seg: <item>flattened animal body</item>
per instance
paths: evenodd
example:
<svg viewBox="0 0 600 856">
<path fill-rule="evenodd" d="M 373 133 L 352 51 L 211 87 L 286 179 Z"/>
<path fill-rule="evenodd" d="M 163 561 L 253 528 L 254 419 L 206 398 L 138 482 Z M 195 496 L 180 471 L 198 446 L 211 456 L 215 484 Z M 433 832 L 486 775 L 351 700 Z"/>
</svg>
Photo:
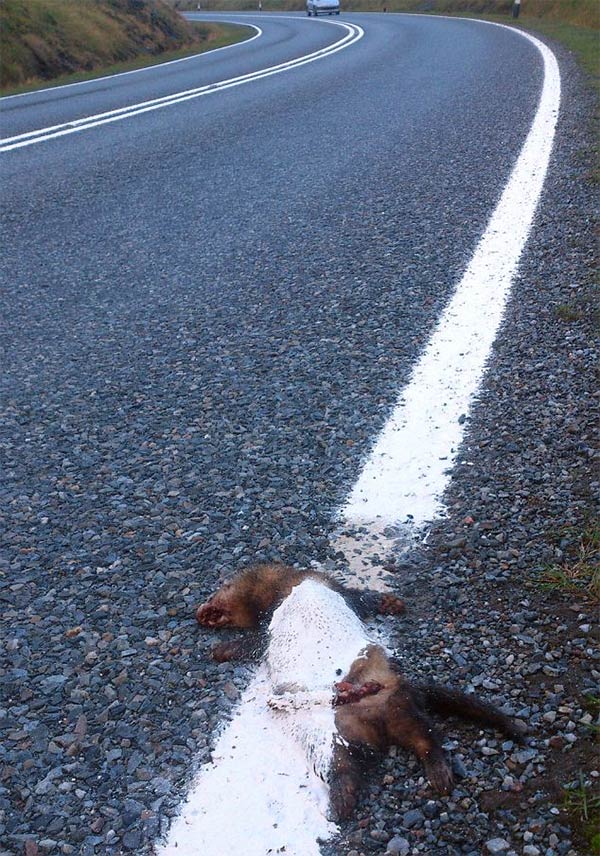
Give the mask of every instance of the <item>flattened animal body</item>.
<svg viewBox="0 0 600 856">
<path fill-rule="evenodd" d="M 341 595 L 314 579 L 306 579 L 292 590 L 290 594 L 274 612 L 269 628 L 270 639 L 266 656 L 266 664 L 273 688 L 273 697 L 268 704 L 278 717 L 282 729 L 302 745 L 313 769 L 326 782 L 329 778 L 334 749 L 340 738 L 336 729 L 333 703 L 336 681 L 346 674 L 372 641 L 365 626 L 347 604 Z"/>
</svg>

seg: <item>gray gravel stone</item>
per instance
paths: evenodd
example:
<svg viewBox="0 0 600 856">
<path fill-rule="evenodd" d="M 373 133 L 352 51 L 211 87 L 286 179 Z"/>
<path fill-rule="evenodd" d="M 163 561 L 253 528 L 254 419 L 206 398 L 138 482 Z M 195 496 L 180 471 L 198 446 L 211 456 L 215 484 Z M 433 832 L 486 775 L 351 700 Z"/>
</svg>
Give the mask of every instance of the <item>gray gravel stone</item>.
<svg viewBox="0 0 600 856">
<path fill-rule="evenodd" d="M 487 851 L 491 854 L 497 854 L 504 853 L 510 849 L 510 845 L 509 842 L 501 838 L 494 838 L 486 842 L 485 846 Z"/>
<path fill-rule="evenodd" d="M 412 828 L 417 828 L 422 826 L 424 821 L 424 813 L 419 809 L 414 809 L 405 813 L 402 818 L 403 826 L 409 829 Z"/>
<path fill-rule="evenodd" d="M 400 836 L 395 836 L 387 842 L 386 853 L 392 856 L 406 856 L 410 851 L 410 844 L 408 840 Z"/>
</svg>

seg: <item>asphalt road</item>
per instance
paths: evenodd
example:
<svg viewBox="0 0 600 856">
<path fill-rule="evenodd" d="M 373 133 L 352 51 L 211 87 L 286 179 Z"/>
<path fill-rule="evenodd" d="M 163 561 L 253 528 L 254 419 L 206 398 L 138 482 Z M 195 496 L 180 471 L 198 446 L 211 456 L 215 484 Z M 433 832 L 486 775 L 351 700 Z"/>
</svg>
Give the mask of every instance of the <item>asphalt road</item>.
<svg viewBox="0 0 600 856">
<path fill-rule="evenodd" d="M 26 832 L 75 843 L 81 853 L 142 852 L 162 825 L 159 808 L 144 824 L 123 821 L 125 799 L 173 801 L 185 783 L 191 759 L 221 717 L 191 611 L 225 569 L 259 558 L 326 562 L 332 521 L 446 299 L 462 273 L 528 132 L 541 85 L 542 64 L 534 47 L 508 30 L 467 21 L 391 15 L 346 16 L 366 30 L 361 41 L 326 58 L 225 91 L 1 154 L 2 209 L 0 430 L 3 615 L 13 644 L 7 687 L 13 732 L 38 735 L 25 751 L 15 737 L 9 752 L 29 751 L 27 766 L 11 756 L 7 834 L 16 848 Z M 298 16 L 239 16 L 259 24 L 265 34 L 253 42 L 162 69 L 0 101 L 3 138 L 219 81 L 305 55 L 344 35 L 331 21 Z M 67 756 L 69 742 L 51 741 L 85 720 L 82 754 Z M 208 713 L 198 735 L 181 727 L 198 704 Z M 108 805 L 115 838 L 89 827 Z M 59 784 L 68 764 L 84 796 Z"/>
</svg>

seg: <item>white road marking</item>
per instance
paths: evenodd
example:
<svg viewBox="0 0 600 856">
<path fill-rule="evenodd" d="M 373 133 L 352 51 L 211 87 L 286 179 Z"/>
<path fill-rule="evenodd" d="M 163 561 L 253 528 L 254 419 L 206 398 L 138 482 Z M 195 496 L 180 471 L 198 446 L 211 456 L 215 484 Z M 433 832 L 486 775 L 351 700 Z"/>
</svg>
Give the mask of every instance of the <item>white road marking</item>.
<svg viewBox="0 0 600 856">
<path fill-rule="evenodd" d="M 283 63 L 233 78 L 128 106 L 64 123 L 28 132 L 0 140 L 0 152 L 5 152 L 97 127 L 106 124 L 130 118 L 152 111 L 184 102 L 295 69 L 307 64 L 330 56 L 354 44 L 364 36 L 364 30 L 356 25 L 339 22 L 328 22 L 347 31 L 340 40 L 325 48 Z"/>
<path fill-rule="evenodd" d="M 448 484 L 464 433 L 464 423 L 483 378 L 493 342 L 500 324 L 520 257 L 528 237 L 550 159 L 560 102 L 560 75 L 556 58 L 546 45 L 527 33 L 513 29 L 537 47 L 544 61 L 544 83 L 535 118 L 507 184 L 462 279 L 440 319 L 424 352 L 414 368 L 409 383 L 401 392 L 395 408 L 377 439 L 357 481 L 341 511 L 342 526 L 360 524 L 366 532 L 382 533 L 386 526 L 404 526 L 418 530 L 430 521 L 444 514 L 442 496 Z M 353 543 L 360 550 L 361 536 Z"/>
<path fill-rule="evenodd" d="M 135 69 L 92 78 L 85 80 L 37 89 L 0 97 L 0 104 L 10 99 L 22 98 L 47 93 L 51 93 L 68 88 L 89 85 L 102 81 L 164 68 L 173 65 L 210 56 L 222 51 L 248 44 L 261 36 L 264 32 L 257 26 L 246 22 L 240 23 L 240 25 L 256 30 L 255 34 L 251 37 L 235 43 L 188 56 Z M 230 23 L 224 19 L 223 23 Z M 238 23 L 233 20 L 231 23 Z"/>
<path fill-rule="evenodd" d="M 337 829 L 328 819 L 328 790 L 325 784 L 330 767 L 336 730 L 332 703 L 335 681 L 348 672 L 352 663 L 373 639 L 340 595 L 313 580 L 306 580 L 295 588 L 274 613 L 270 626 L 270 641 L 266 659 L 244 693 L 235 718 L 220 737 L 214 751 L 214 761 L 204 766 L 184 805 L 183 810 L 171 828 L 167 842 L 157 848 L 158 856 L 214 856 L 242 853 L 248 856 L 283 853 L 287 856 L 319 856 L 318 839 L 327 840 Z"/>
<path fill-rule="evenodd" d="M 263 663 L 243 694 L 235 716 L 220 736 L 214 749 L 212 762 L 203 766 L 178 818 L 173 822 L 167 841 L 156 846 L 157 856 L 228 856 L 233 853 L 254 856 L 281 853 L 287 856 L 319 856 L 317 838 L 328 839 L 337 829 L 327 820 L 328 788 L 309 768 L 303 748 L 283 732 L 268 705 L 272 687 Z"/>
<path fill-rule="evenodd" d="M 385 525 L 411 520 L 415 529 L 442 512 L 441 498 L 462 437 L 461 414 L 467 413 L 480 383 L 524 244 L 527 239 L 549 162 L 560 101 L 560 78 L 556 58 L 544 44 L 517 30 L 537 47 L 544 59 L 544 83 L 536 115 L 513 172 L 470 263 L 392 415 L 377 442 L 342 512 L 347 524 L 366 522 L 367 551 L 386 552 Z M 204 768 L 160 856 L 220 856 L 225 850 L 218 833 L 226 827 L 228 850 L 261 856 L 285 845 L 285 853 L 318 856 L 318 839 L 326 840 L 335 830 L 326 817 L 326 795 L 310 770 L 310 753 L 298 753 L 281 729 L 274 728 L 267 664 L 263 663 L 245 694 L 234 721 L 225 728 L 217 744 L 218 757 Z M 361 551 L 360 541 L 350 539 L 349 553 Z M 318 679 L 315 684 L 301 689 L 322 692 Z"/>
</svg>

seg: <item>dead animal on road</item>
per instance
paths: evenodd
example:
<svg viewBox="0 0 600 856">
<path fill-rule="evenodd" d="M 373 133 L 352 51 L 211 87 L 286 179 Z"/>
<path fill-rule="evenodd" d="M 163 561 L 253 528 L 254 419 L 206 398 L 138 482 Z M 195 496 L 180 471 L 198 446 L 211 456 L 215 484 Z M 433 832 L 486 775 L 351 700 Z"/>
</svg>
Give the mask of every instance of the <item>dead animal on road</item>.
<svg viewBox="0 0 600 856">
<path fill-rule="evenodd" d="M 442 740 L 429 718 L 429 713 L 460 717 L 498 729 L 516 739 L 523 735 L 525 728 L 495 707 L 459 691 L 432 684 L 413 683 L 404 676 L 397 660 L 388 656 L 382 647 L 374 643 L 360 617 L 376 611 L 398 614 L 403 611 L 403 602 L 391 595 L 349 589 L 320 574 L 274 565 L 259 565 L 232 578 L 196 611 L 198 620 L 203 626 L 253 628 L 269 619 L 265 663 L 274 690 L 269 706 L 279 718 L 283 729 L 304 743 L 312 767 L 329 785 L 332 816 L 337 820 L 349 818 L 356 804 L 366 761 L 398 744 L 418 756 L 435 791 L 447 795 L 453 787 L 453 774 L 442 748 Z M 249 649 L 236 643 L 226 643 L 214 652 L 219 661 L 247 655 Z"/>
<path fill-rule="evenodd" d="M 213 657 L 220 662 L 256 655 L 266 640 L 265 634 L 267 622 L 273 612 L 297 585 L 308 579 L 313 579 L 341 595 L 350 608 L 362 619 L 375 614 L 400 615 L 406 611 L 404 601 L 393 594 L 353 588 L 344 585 L 327 575 L 319 572 L 295 569 L 280 563 L 266 563 L 252 566 L 232 576 L 203 604 L 196 609 L 196 620 L 203 626 L 214 629 L 233 628 L 256 631 L 240 641 L 222 643 L 213 648 Z"/>
<path fill-rule="evenodd" d="M 347 818 L 356 805 L 366 750 L 382 753 L 394 745 L 406 748 L 418 757 L 433 788 L 438 794 L 449 794 L 453 786 L 453 775 L 442 747 L 442 739 L 429 718 L 431 712 L 443 717 L 455 716 L 495 728 L 514 738 L 520 739 L 527 729 L 522 724 L 512 719 L 494 706 L 459 691 L 431 683 L 421 684 L 408 681 L 393 658 L 389 658 L 380 646 L 370 645 L 353 663 L 347 675 L 337 683 L 334 700 L 336 728 L 344 741 L 335 745 L 330 778 L 330 797 L 334 813 L 339 818 Z"/>
</svg>

